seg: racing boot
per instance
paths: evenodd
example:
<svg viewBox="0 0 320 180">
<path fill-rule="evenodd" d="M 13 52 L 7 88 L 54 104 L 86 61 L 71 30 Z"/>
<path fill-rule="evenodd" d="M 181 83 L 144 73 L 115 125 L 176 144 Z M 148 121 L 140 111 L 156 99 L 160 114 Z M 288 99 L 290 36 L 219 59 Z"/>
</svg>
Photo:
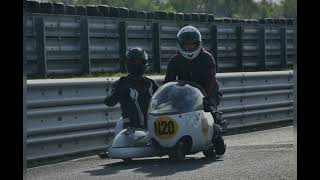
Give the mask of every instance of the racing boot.
<svg viewBox="0 0 320 180">
<path fill-rule="evenodd" d="M 223 134 L 227 132 L 227 127 L 228 123 L 226 119 L 225 121 L 222 117 L 222 112 L 220 112 L 215 109 L 215 111 L 214 109 L 211 113 L 213 116 L 218 127 L 219 127 L 221 134 Z"/>
<path fill-rule="evenodd" d="M 224 139 L 220 130 L 219 129 L 218 124 L 214 124 L 214 128 L 216 133 L 214 133 L 213 142 L 216 154 L 216 155 L 220 156 L 224 154 L 226 150 L 226 145 L 224 141 Z"/>
</svg>

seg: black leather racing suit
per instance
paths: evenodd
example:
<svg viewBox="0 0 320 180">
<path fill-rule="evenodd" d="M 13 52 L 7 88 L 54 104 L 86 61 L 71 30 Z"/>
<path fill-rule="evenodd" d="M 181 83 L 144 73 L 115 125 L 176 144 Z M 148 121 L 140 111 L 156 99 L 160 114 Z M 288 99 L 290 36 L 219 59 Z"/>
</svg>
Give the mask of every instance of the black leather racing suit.
<svg viewBox="0 0 320 180">
<path fill-rule="evenodd" d="M 122 77 L 118 80 L 112 85 L 111 93 L 108 94 L 104 101 L 107 106 L 114 106 L 119 102 L 121 106 L 122 113 L 122 117 L 130 119 L 130 123 L 125 123 L 123 128 L 132 127 L 138 127 L 142 128 L 147 129 L 147 113 L 149 102 L 153 94 L 159 87 L 157 82 L 144 76 L 138 77 L 129 74 L 128 76 Z"/>
<path fill-rule="evenodd" d="M 216 64 L 214 59 L 212 55 L 208 52 L 202 49 L 197 57 L 193 60 L 189 60 L 185 58 L 177 51 L 177 53 L 169 62 L 164 82 L 165 83 L 172 81 L 179 80 L 191 81 L 196 83 L 200 85 L 205 91 L 207 96 L 212 100 L 215 106 L 219 105 L 219 100 L 218 95 L 221 95 L 219 91 L 219 87 L 218 83 L 216 79 Z"/>
</svg>

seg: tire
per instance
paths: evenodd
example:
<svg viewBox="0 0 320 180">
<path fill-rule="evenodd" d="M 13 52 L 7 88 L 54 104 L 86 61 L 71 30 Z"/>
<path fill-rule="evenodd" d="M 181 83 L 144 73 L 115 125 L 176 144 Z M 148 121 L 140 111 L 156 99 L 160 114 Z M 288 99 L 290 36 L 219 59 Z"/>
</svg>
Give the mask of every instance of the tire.
<svg viewBox="0 0 320 180">
<path fill-rule="evenodd" d="M 120 18 L 126 18 L 130 17 L 129 10 L 129 9 L 125 7 L 121 7 L 119 8 Z"/>
<path fill-rule="evenodd" d="M 137 14 L 137 18 L 143 19 L 147 19 L 147 13 L 144 11 L 138 11 Z"/>
<path fill-rule="evenodd" d="M 87 15 L 90 16 L 99 16 L 100 15 L 98 7 L 93 5 L 88 5 L 87 7 L 86 5 L 87 11 Z"/>
<path fill-rule="evenodd" d="M 76 15 L 76 7 L 73 5 L 67 5 L 66 8 L 66 14 L 71 15 Z"/>
<path fill-rule="evenodd" d="M 168 12 L 168 20 L 176 20 L 176 14 L 173 12 Z"/>
<path fill-rule="evenodd" d="M 54 14 L 54 8 L 52 3 L 50 2 L 43 2 L 45 3 L 40 3 L 40 13 L 53 14 Z"/>
<path fill-rule="evenodd" d="M 214 149 L 214 147 L 211 147 L 210 149 L 203 151 L 204 156 L 208 157 L 206 158 L 211 158 L 216 159 L 216 153 Z"/>
<path fill-rule="evenodd" d="M 114 7 L 109 7 L 110 13 L 110 17 L 119 17 L 120 16 L 120 12 L 118 8 Z"/>
<path fill-rule="evenodd" d="M 270 18 L 265 18 L 266 24 L 272 24 L 273 22 L 274 21 Z"/>
<path fill-rule="evenodd" d="M 185 154 L 180 150 L 178 150 L 173 153 L 169 155 L 169 159 L 179 161 L 181 161 L 185 159 Z"/>
<path fill-rule="evenodd" d="M 215 146 L 214 144 L 216 154 L 218 155 L 222 155 L 225 154 L 226 149 L 226 145 L 224 141 L 223 137 L 220 133 L 217 138 L 215 140 Z"/>
<path fill-rule="evenodd" d="M 185 155 L 186 155 L 185 149 L 189 148 L 185 146 L 188 146 L 187 142 L 186 144 L 185 141 L 179 141 L 176 146 L 176 150 L 170 154 L 169 155 L 169 159 L 174 160 L 180 161 L 185 159 Z"/>
<path fill-rule="evenodd" d="M 62 3 L 53 3 L 54 8 L 55 12 L 55 14 L 66 14 L 66 9 L 64 4 Z"/>
<path fill-rule="evenodd" d="M 154 17 L 154 13 L 152 12 L 147 12 L 147 19 L 153 19 Z"/>
<path fill-rule="evenodd" d="M 294 19 L 292 18 L 290 18 L 286 20 L 286 23 L 289 25 L 293 25 L 294 23 Z"/>
<path fill-rule="evenodd" d="M 191 21 L 192 16 L 191 15 L 190 13 L 185 13 L 184 16 L 184 21 Z"/>
<path fill-rule="evenodd" d="M 207 22 L 208 20 L 208 15 L 205 13 L 201 13 L 199 14 L 200 18 L 200 22 Z"/>
<path fill-rule="evenodd" d="M 287 21 L 283 18 L 281 18 L 279 19 L 280 23 L 280 24 L 284 25 L 286 22 Z M 257 24 L 258 20 L 255 20 L 255 24 Z"/>
<path fill-rule="evenodd" d="M 128 17 L 131 18 L 137 18 L 137 14 L 139 13 L 135 10 L 128 10 Z"/>
<path fill-rule="evenodd" d="M 98 8 L 102 16 L 106 17 L 110 16 L 110 13 L 109 6 L 105 5 L 99 5 Z"/>
<path fill-rule="evenodd" d="M 275 19 L 274 22 L 275 20 L 275 24 L 280 24 L 281 23 L 280 19 Z"/>
<path fill-rule="evenodd" d="M 167 20 L 168 18 L 168 13 L 163 11 L 158 11 L 154 12 L 156 18 L 154 19 Z"/>
<path fill-rule="evenodd" d="M 184 19 L 184 14 L 182 13 L 177 13 L 176 16 L 176 20 L 179 21 L 183 21 Z"/>
<path fill-rule="evenodd" d="M 181 161 L 185 159 L 185 154 L 181 148 L 178 149 L 170 154 L 169 155 L 169 159 L 177 161 Z"/>
<path fill-rule="evenodd" d="M 77 15 L 83 15 L 83 16 L 87 15 L 87 10 L 85 6 L 76 6 L 76 9 Z"/>
<path fill-rule="evenodd" d="M 23 1 L 26 2 L 27 8 L 27 12 L 32 13 L 39 13 L 40 11 L 40 3 L 37 1 Z"/>
<path fill-rule="evenodd" d="M 266 23 L 265 19 L 259 19 L 259 23 L 261 24 L 265 24 Z"/>
<path fill-rule="evenodd" d="M 200 20 L 200 15 L 197 13 L 192 13 L 191 15 L 192 21 L 199 22 Z"/>
</svg>

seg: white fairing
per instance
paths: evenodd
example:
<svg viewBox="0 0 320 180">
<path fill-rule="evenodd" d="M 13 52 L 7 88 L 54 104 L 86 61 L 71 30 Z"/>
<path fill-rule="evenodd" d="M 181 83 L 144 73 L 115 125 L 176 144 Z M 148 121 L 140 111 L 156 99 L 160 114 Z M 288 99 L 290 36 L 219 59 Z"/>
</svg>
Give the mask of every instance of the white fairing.
<svg viewBox="0 0 320 180">
<path fill-rule="evenodd" d="M 111 147 L 108 151 L 109 153 L 109 157 L 113 159 L 133 158 L 146 157 L 153 156 L 157 154 L 157 150 L 152 146 L 150 146 L 150 139 L 147 132 L 141 129 L 124 129 L 118 133 L 114 139 L 113 143 Z"/>
<path fill-rule="evenodd" d="M 199 89 L 189 83 L 181 82 L 169 82 L 160 87 L 151 98 L 148 110 L 148 131 L 141 129 L 137 129 L 133 128 L 123 129 L 123 123 L 129 119 L 120 118 L 117 123 L 115 131 L 115 137 L 112 145 L 108 150 L 110 158 L 117 159 L 129 158 L 150 157 L 160 155 L 163 153 L 160 148 L 153 144 L 151 139 L 153 139 L 161 146 L 165 148 L 173 148 L 180 139 L 186 137 L 190 137 L 192 141 L 191 153 L 195 153 L 201 151 L 206 150 L 211 147 L 212 143 L 214 120 L 210 112 L 203 112 L 203 95 Z"/>
<path fill-rule="evenodd" d="M 148 133 L 143 130 L 131 130 L 125 129 L 116 135 L 116 136 L 112 145 L 113 148 L 127 147 L 142 146 L 146 145 L 149 141 Z"/>
<path fill-rule="evenodd" d="M 155 139 L 161 146 L 169 148 L 173 147 L 181 137 L 185 136 L 190 136 L 192 139 L 192 147 L 191 151 L 194 152 L 206 149 L 211 145 L 211 141 L 213 133 L 213 128 L 214 120 L 211 114 L 203 111 L 202 109 L 197 111 L 173 115 L 159 116 L 149 115 L 148 120 L 148 125 L 149 133 L 150 137 Z M 166 138 L 162 138 L 155 132 L 157 128 L 155 128 L 155 122 L 161 118 L 168 119 L 171 121 L 175 121 L 177 125 L 177 131 L 173 137 Z M 205 128 L 207 128 L 207 133 L 203 133 Z"/>
</svg>

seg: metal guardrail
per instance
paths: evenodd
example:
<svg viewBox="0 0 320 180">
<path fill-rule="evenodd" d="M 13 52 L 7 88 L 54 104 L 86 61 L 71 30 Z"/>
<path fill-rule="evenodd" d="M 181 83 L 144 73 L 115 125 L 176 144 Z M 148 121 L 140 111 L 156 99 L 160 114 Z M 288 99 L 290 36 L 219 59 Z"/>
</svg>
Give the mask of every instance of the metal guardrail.
<svg viewBox="0 0 320 180">
<path fill-rule="evenodd" d="M 186 25 L 192 25 L 198 28 L 202 34 L 203 45 L 205 49 L 211 52 L 217 61 L 218 67 L 218 72 L 228 72 L 251 71 L 273 70 L 288 69 L 292 64 L 292 60 L 295 50 L 293 47 L 293 25 L 285 20 L 281 23 L 265 23 L 245 21 L 236 22 L 230 21 L 207 21 L 203 22 L 197 21 L 188 21 L 111 17 L 71 15 L 31 13 L 27 15 L 26 26 L 26 43 L 27 71 L 28 75 L 40 75 L 44 77 L 48 75 L 53 76 L 61 74 L 88 74 L 98 72 L 116 72 L 124 70 L 123 62 L 127 48 L 139 46 L 147 50 L 151 66 L 150 71 L 158 72 L 166 69 L 168 61 L 176 52 L 176 35 L 180 28 Z"/>
<path fill-rule="evenodd" d="M 107 107 L 102 103 L 106 95 L 106 91 L 117 78 L 78 78 L 72 79 L 32 80 L 28 80 L 27 87 L 27 160 L 33 160 L 43 158 L 77 153 L 106 148 L 112 140 L 115 126 L 117 120 L 120 116 L 120 110 L 119 105 L 112 107 Z M 229 127 L 230 129 L 274 122 L 289 121 L 293 119 L 293 71 L 273 71 L 275 72 L 217 73 L 217 79 L 219 80 L 223 97 L 219 109 L 224 113 L 223 117 L 230 122 Z M 154 78 L 161 85 L 164 78 L 163 76 L 155 76 L 150 78 Z"/>
</svg>

